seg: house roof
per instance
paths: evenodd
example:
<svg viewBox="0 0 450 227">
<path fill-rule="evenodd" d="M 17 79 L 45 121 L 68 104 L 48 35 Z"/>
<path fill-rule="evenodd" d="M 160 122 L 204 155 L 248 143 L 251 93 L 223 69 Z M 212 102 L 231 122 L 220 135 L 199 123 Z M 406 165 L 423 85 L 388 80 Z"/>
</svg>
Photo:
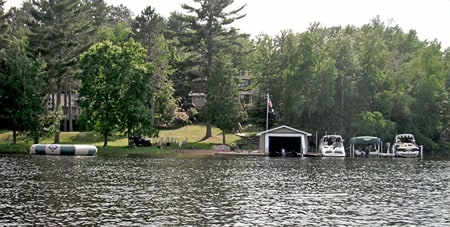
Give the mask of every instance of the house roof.
<svg viewBox="0 0 450 227">
<path fill-rule="evenodd" d="M 267 134 L 272 132 L 279 131 L 281 129 L 287 129 L 294 132 L 305 135 L 310 136 L 313 134 L 300 130 L 284 125 L 283 125 L 272 129 L 271 129 L 261 132 L 258 133 L 257 136 L 264 135 L 262 134 Z"/>
<path fill-rule="evenodd" d="M 206 94 L 202 92 L 191 92 L 187 95 L 190 96 L 206 96 Z"/>
</svg>

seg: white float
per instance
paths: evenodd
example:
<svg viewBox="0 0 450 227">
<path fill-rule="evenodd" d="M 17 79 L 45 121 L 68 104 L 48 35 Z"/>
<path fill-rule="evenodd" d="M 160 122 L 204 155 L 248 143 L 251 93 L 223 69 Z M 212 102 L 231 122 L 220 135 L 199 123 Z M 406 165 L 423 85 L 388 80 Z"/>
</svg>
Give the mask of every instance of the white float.
<svg viewBox="0 0 450 227">
<path fill-rule="evenodd" d="M 75 144 L 33 144 L 30 149 L 30 154 L 37 155 L 56 155 L 79 156 L 91 156 L 96 154 L 97 152 L 97 147 L 93 145 Z"/>
</svg>

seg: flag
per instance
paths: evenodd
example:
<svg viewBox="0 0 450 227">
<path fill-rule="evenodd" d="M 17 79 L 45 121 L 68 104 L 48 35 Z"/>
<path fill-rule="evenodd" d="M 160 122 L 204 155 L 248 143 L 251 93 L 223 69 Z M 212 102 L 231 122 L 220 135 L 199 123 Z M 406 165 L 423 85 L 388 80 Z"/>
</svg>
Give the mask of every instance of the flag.
<svg viewBox="0 0 450 227">
<path fill-rule="evenodd" d="M 273 104 L 268 93 L 267 94 L 267 105 L 266 109 L 267 107 L 266 116 L 266 130 L 268 130 L 269 124 L 269 112 L 273 114 L 274 114 L 273 105 Z"/>
<path fill-rule="evenodd" d="M 274 112 L 273 105 L 272 101 L 271 100 L 269 94 L 267 97 L 268 110 L 271 114 L 272 113 Z"/>
</svg>

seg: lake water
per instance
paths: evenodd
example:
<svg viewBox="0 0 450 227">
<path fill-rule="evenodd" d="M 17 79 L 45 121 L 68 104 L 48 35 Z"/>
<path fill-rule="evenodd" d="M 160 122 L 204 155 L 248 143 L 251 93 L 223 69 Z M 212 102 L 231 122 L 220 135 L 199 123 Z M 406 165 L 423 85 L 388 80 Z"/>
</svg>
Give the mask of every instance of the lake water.
<svg viewBox="0 0 450 227">
<path fill-rule="evenodd" d="M 360 158 L 353 159 L 325 158 L 217 157 L 193 158 L 107 157 L 15 156 L 0 156 L 0 226 L 17 225 L 60 225 L 64 226 L 97 225 L 115 226 L 119 225 L 134 226 L 150 225 L 155 226 L 255 226 L 330 225 L 334 226 L 363 225 L 397 225 L 450 226 L 450 161 L 442 160 L 394 159 Z"/>
</svg>

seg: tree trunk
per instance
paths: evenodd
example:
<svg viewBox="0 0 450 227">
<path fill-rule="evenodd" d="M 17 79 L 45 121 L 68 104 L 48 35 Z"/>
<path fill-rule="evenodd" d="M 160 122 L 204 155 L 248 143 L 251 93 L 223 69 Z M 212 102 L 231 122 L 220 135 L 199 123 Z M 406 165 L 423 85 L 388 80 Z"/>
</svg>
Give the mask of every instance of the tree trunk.
<svg viewBox="0 0 450 227">
<path fill-rule="evenodd" d="M 206 133 L 204 139 L 205 140 L 211 137 L 212 137 L 212 128 L 210 123 L 208 122 L 206 125 Z"/>
<path fill-rule="evenodd" d="M 68 117 L 67 115 L 68 123 L 68 131 L 73 131 L 72 108 L 72 97 L 71 93 L 72 95 L 71 88 L 71 83 L 70 81 L 68 96 Z"/>
<path fill-rule="evenodd" d="M 15 130 L 13 130 L 13 145 L 16 145 L 17 143 L 17 131 Z"/>
<path fill-rule="evenodd" d="M 152 96 L 151 102 L 150 106 L 151 104 L 150 112 L 151 110 L 151 122 L 152 126 L 155 126 L 155 98 L 156 97 Z"/>
<path fill-rule="evenodd" d="M 225 130 L 222 130 L 222 144 L 225 145 L 226 143 L 226 134 Z"/>
<path fill-rule="evenodd" d="M 61 105 L 61 96 L 60 79 L 58 79 L 57 87 L 56 102 L 56 108 L 53 110 L 58 110 Z M 59 144 L 60 142 L 60 128 L 61 122 L 59 119 L 56 124 L 56 129 L 54 141 L 55 144 Z"/>
<path fill-rule="evenodd" d="M 67 123 L 67 115 L 66 114 L 68 113 L 67 109 L 68 111 L 67 105 L 68 99 L 67 90 L 66 90 L 63 97 L 64 97 L 63 114 L 66 115 L 66 116 L 63 120 L 62 123 L 63 121 L 63 131 L 68 131 Z"/>
<path fill-rule="evenodd" d="M 107 147 L 108 141 L 108 134 L 106 134 L 108 133 L 104 134 L 104 143 L 103 147 Z"/>
</svg>

